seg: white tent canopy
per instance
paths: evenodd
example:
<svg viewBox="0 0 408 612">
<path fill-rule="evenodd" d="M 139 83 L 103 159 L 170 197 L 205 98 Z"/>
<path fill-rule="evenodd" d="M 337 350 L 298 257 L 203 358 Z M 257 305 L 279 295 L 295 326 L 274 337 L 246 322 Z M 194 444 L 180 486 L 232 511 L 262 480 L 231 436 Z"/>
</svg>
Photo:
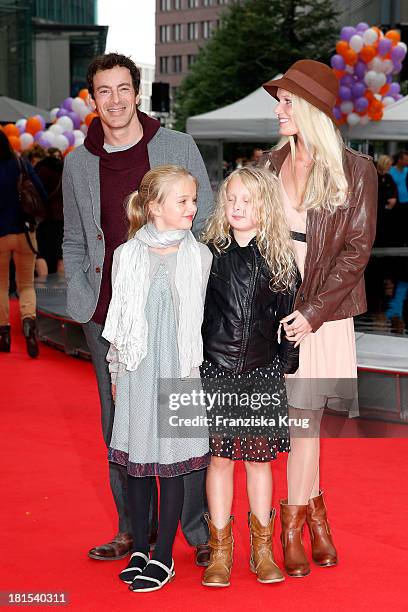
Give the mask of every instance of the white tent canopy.
<svg viewBox="0 0 408 612">
<path fill-rule="evenodd" d="M 28 118 L 37 114 L 41 114 L 47 123 L 51 122 L 51 119 L 49 111 L 33 105 L 28 104 L 24 102 L 4 96 L 0 96 L 0 122 L 11 122 L 13 123 L 22 118 Z"/>
<path fill-rule="evenodd" d="M 277 104 L 276 100 L 261 87 L 242 99 L 225 107 L 206 113 L 190 117 L 187 121 L 187 132 L 197 140 L 215 140 L 249 142 L 270 142 L 279 139 L 278 130 L 279 126 L 274 110 Z"/>
<path fill-rule="evenodd" d="M 382 120 L 378 121 L 372 121 L 365 126 L 356 126 L 352 128 L 343 128 L 342 131 L 345 137 L 351 140 L 369 140 L 374 141 L 378 140 L 393 141 L 408 141 L 408 96 L 407 96 L 385 108 Z"/>
<path fill-rule="evenodd" d="M 261 87 L 237 102 L 213 111 L 191 117 L 187 121 L 187 132 L 200 142 L 205 140 L 251 142 L 272 142 L 279 139 L 278 122 L 274 110 L 277 104 L 276 100 Z M 356 126 L 352 128 L 342 125 L 342 131 L 345 137 L 350 140 L 369 140 L 408 141 L 408 95 L 397 102 L 385 108 L 382 120 L 378 122 L 374 121 L 365 126 Z"/>
</svg>

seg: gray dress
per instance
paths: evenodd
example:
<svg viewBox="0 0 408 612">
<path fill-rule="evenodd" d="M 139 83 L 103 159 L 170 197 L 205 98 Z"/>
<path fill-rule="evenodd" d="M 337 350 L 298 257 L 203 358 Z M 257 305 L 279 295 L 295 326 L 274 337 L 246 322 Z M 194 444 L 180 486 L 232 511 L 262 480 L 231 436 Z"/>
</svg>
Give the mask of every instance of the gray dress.
<svg viewBox="0 0 408 612">
<path fill-rule="evenodd" d="M 177 312 L 174 305 L 178 303 L 174 281 L 177 253 L 161 255 L 149 251 L 150 263 L 150 287 L 145 310 L 148 327 L 147 354 L 135 371 L 123 370 L 116 380 L 116 392 L 115 413 L 112 436 L 109 451 L 109 460 L 127 467 L 128 474 L 136 477 L 151 476 L 171 477 L 184 474 L 207 467 L 210 461 L 208 437 L 190 438 L 159 436 L 158 419 L 158 401 L 159 379 L 179 379 L 180 375 L 177 336 Z"/>
</svg>

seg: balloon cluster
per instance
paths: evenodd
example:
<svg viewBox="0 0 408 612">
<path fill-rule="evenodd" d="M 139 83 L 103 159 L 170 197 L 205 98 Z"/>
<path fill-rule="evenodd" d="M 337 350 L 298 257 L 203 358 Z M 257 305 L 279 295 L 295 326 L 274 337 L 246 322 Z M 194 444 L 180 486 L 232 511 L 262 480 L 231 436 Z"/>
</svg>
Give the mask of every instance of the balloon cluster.
<svg viewBox="0 0 408 612">
<path fill-rule="evenodd" d="M 402 97 L 399 82 L 393 82 L 393 77 L 401 71 L 403 60 L 407 52 L 407 47 L 400 39 L 400 33 L 396 30 L 389 30 L 384 34 L 378 27 L 371 27 L 366 23 L 361 22 L 356 27 L 348 26 L 342 28 L 339 40 L 336 45 L 336 54 L 331 57 L 331 65 L 339 81 L 339 97 L 333 111 L 338 124 L 347 123 L 350 127 L 358 124 L 365 125 L 371 120 L 378 121 L 382 118 L 384 108 Z"/>
<path fill-rule="evenodd" d="M 36 115 L 27 119 L 20 119 L 14 124 L 7 124 L 3 129 L 15 151 L 24 151 L 30 149 L 35 143 L 44 148 L 56 147 L 65 155 L 83 143 L 90 123 L 96 115 L 89 107 L 86 102 L 88 90 L 83 88 L 76 98 L 69 97 L 64 100 L 60 107 L 53 108 L 50 113 L 53 122 L 47 129 L 45 119 L 40 115 Z"/>
</svg>

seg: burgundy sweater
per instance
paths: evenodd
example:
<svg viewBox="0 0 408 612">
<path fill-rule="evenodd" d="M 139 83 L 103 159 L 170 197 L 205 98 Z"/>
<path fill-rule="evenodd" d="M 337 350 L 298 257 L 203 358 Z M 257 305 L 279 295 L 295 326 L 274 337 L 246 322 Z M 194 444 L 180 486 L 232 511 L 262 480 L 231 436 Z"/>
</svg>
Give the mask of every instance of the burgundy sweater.
<svg viewBox="0 0 408 612">
<path fill-rule="evenodd" d="M 160 122 L 137 110 L 138 118 L 143 128 L 143 137 L 137 144 L 125 151 L 109 153 L 103 149 L 104 137 L 101 121 L 97 117 L 91 124 L 84 145 L 91 153 L 99 157 L 100 185 L 101 225 L 105 240 L 105 254 L 99 298 L 95 312 L 92 318 L 94 322 L 104 325 L 112 293 L 111 282 L 111 269 L 114 250 L 127 240 L 128 223 L 126 217 L 125 203 L 129 194 L 139 188 L 142 178 L 150 168 L 147 148 L 147 144 L 160 128 Z"/>
</svg>

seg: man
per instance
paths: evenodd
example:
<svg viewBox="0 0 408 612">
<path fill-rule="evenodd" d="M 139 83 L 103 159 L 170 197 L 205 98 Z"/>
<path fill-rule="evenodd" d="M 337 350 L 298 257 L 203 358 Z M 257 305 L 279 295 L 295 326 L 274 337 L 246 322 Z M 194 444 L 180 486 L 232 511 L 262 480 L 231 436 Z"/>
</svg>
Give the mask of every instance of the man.
<svg viewBox="0 0 408 612">
<path fill-rule="evenodd" d="M 390 168 L 389 173 L 393 179 L 397 186 L 398 196 L 398 201 L 396 209 L 396 221 L 394 230 L 396 237 L 396 243 L 400 246 L 404 246 L 408 245 L 408 168 L 408 151 L 401 150 L 396 154 L 395 161 L 395 165 Z"/>
<path fill-rule="evenodd" d="M 85 142 L 66 158 L 63 179 L 64 211 L 64 238 L 63 247 L 67 293 L 67 311 L 73 319 L 82 323 L 96 372 L 102 412 L 102 427 L 105 444 L 109 445 L 113 425 L 114 407 L 106 356 L 109 347 L 107 342 L 101 337 L 111 296 L 111 268 L 113 251 L 127 239 L 127 224 L 124 203 L 127 196 L 138 188 L 144 174 L 151 168 L 165 164 L 173 164 L 185 167 L 199 180 L 198 209 L 193 228 L 195 235 L 199 234 L 211 211 L 213 197 L 204 164 L 193 139 L 188 135 L 161 128 L 159 122 L 138 111 L 140 72 L 131 59 L 112 52 L 98 57 L 90 64 L 87 75 L 90 107 L 99 114 L 90 125 Z M 209 554 L 207 528 L 201 518 L 206 510 L 204 472 L 198 471 L 185 476 L 185 493 L 181 524 L 186 539 L 196 550 L 196 562 L 200 565 L 208 564 Z M 105 560 L 122 559 L 133 549 L 127 499 L 127 468 L 109 463 L 110 483 L 119 518 L 118 533 L 111 542 L 91 549 L 88 554 L 93 559 Z M 152 500 L 152 532 L 157 528 L 157 488 Z"/>
</svg>

